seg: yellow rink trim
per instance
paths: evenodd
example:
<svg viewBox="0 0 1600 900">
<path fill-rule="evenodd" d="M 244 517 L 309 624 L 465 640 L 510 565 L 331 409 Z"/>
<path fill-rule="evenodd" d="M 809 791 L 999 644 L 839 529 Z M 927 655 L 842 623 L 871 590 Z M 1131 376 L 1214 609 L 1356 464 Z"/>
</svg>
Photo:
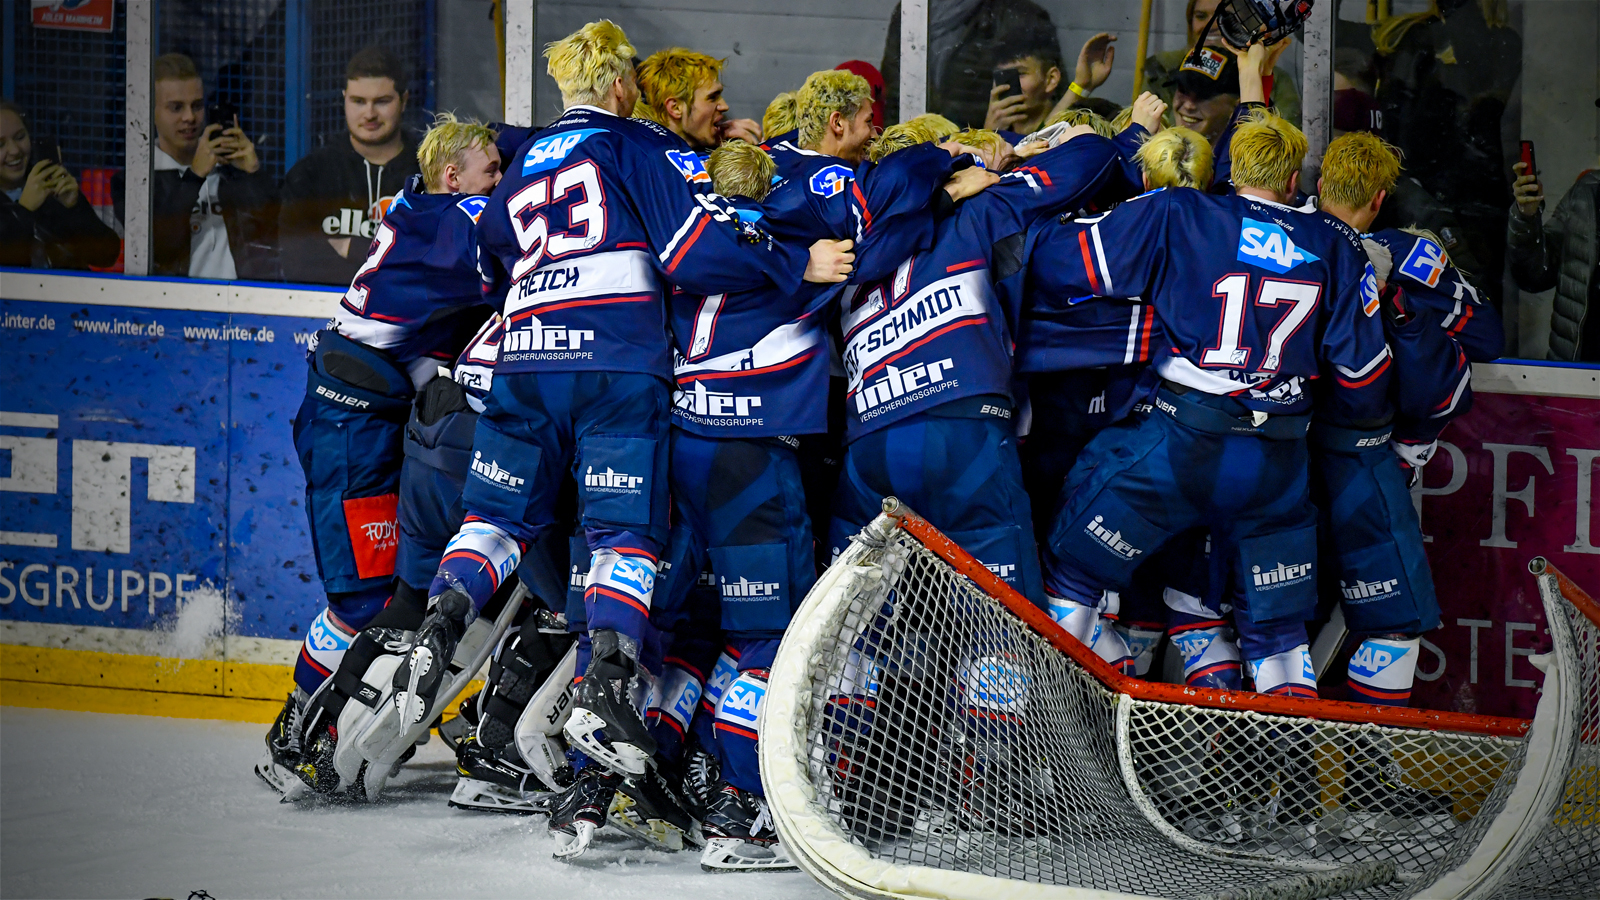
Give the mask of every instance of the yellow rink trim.
<svg viewBox="0 0 1600 900">
<path fill-rule="evenodd" d="M 0 646 L 0 705 L 80 711 L 271 723 L 294 687 L 292 666 L 206 660 L 183 660 L 159 657 L 7 644 Z M 464 694 L 469 695 L 481 687 L 481 681 L 473 681 Z M 456 703 L 445 714 L 455 715 Z"/>
</svg>

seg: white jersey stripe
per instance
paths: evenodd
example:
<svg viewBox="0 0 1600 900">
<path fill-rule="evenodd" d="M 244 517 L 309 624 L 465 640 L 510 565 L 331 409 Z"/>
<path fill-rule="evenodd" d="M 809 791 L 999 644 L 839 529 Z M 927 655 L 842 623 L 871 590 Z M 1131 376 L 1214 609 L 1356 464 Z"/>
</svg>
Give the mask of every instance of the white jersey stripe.
<svg viewBox="0 0 1600 900">
<path fill-rule="evenodd" d="M 1358 379 L 1365 376 L 1390 357 L 1390 350 L 1386 344 L 1379 353 L 1359 370 L 1352 370 L 1342 365 L 1336 365 L 1335 368 L 1342 374 L 1351 379 Z"/>
<path fill-rule="evenodd" d="M 1124 364 L 1130 364 L 1135 361 L 1138 339 L 1138 335 L 1142 317 L 1142 306 L 1136 305 L 1130 309 L 1130 322 L 1125 352 Z"/>
<path fill-rule="evenodd" d="M 1096 259 L 1103 284 L 1103 291 L 1105 295 L 1110 296 L 1114 295 L 1114 290 L 1109 272 L 1105 261 L 1105 257 L 1098 222 L 1090 228 Z"/>
<path fill-rule="evenodd" d="M 676 250 L 677 246 L 689 232 L 698 217 L 703 214 L 701 210 L 697 208 L 689 215 L 677 231 L 665 249 L 659 256 L 660 261 L 665 264 Z"/>
</svg>

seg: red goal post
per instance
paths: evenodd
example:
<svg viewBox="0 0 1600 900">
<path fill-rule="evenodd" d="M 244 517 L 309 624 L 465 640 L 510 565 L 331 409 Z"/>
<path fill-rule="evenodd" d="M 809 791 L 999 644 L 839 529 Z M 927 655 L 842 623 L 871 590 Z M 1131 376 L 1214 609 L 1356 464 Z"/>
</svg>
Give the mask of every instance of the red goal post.
<svg viewBox="0 0 1600 900">
<path fill-rule="evenodd" d="M 775 663 L 761 729 L 762 776 L 780 836 L 796 862 L 841 896 L 957 898 L 1199 896 L 1519 896 L 1499 888 L 1515 882 L 1553 896 L 1594 896 L 1600 876 L 1600 806 L 1594 756 L 1600 704 L 1600 607 L 1547 567 L 1538 570 L 1556 649 L 1540 659 L 1547 686 L 1533 720 L 1269 696 L 1147 682 L 1117 673 L 925 520 L 889 497 L 884 510 L 818 582 L 797 614 Z M 1569 865 L 1532 865 L 1530 853 L 1541 847 Z"/>
</svg>

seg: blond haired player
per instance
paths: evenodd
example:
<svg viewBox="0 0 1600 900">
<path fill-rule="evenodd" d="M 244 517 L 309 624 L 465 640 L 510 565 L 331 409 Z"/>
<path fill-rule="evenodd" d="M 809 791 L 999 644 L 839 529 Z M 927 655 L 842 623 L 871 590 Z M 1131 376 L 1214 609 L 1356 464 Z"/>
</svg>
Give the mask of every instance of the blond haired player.
<svg viewBox="0 0 1600 900">
<path fill-rule="evenodd" d="M 750 119 L 724 119 L 729 107 L 724 98 L 720 74 L 725 61 L 686 48 L 670 48 L 656 52 L 641 62 L 636 71 L 641 96 L 634 114 L 665 126 L 684 140 L 697 152 L 708 152 L 730 138 L 755 143 L 761 141 L 762 127 Z"/>
<path fill-rule="evenodd" d="M 680 137 L 657 123 L 627 118 L 639 97 L 632 44 L 617 24 L 599 19 L 545 48 L 549 72 L 559 86 L 567 110 L 518 150 L 480 219 L 480 254 L 486 297 L 500 309 L 506 328 L 492 388 L 474 434 L 472 464 L 463 493 L 467 522 L 452 540 L 429 590 L 430 613 L 394 680 L 397 706 L 408 723 L 429 715 L 444 667 L 461 635 L 534 539 L 559 527 L 554 505 L 566 472 L 576 473 L 590 561 L 584 604 L 590 644 L 565 734 L 590 760 L 551 813 L 562 856 L 581 853 L 625 779 L 644 792 L 656 786 L 652 763 L 655 746 L 640 716 L 658 664 L 642 653 L 667 526 L 666 464 L 672 370 L 664 307 L 670 287 L 708 293 L 769 285 L 798 291 L 803 279 L 838 281 L 849 272 L 849 255 L 833 242 L 818 242 L 812 250 L 780 244 L 752 225 L 742 225 L 711 188 L 701 161 Z M 689 830 L 684 815 L 658 806 L 663 828 Z"/>
</svg>

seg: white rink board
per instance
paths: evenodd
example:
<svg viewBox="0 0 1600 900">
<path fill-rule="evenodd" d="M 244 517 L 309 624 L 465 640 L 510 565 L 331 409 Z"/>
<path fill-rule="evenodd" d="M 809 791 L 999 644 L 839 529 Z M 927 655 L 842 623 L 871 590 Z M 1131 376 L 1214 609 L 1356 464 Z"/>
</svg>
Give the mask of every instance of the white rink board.
<svg viewBox="0 0 1600 900">
<path fill-rule="evenodd" d="M 454 781 L 454 759 L 437 739 L 421 749 L 377 806 L 302 808 L 281 803 L 250 771 L 262 749 L 264 725 L 7 708 L 0 710 L 0 897 L 184 897 L 201 888 L 220 900 L 245 897 L 518 897 L 557 900 L 666 900 L 691 897 L 695 900 L 818 900 L 831 896 L 802 873 L 709 875 L 698 868 L 698 854 L 656 852 L 602 830 L 588 854 L 572 865 L 553 861 L 544 819 L 453 811 L 445 805 Z"/>
</svg>

